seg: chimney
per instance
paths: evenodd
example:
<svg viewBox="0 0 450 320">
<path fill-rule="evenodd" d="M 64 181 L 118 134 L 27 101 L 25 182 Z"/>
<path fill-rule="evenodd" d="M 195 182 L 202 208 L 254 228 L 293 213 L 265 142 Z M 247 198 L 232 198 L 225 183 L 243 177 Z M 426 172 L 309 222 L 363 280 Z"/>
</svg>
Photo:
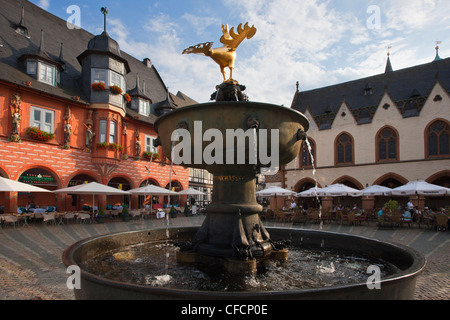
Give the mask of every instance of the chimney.
<svg viewBox="0 0 450 320">
<path fill-rule="evenodd" d="M 149 58 L 145 58 L 143 61 L 144 64 L 149 68 L 151 68 L 152 67 L 152 63 L 150 59 Z"/>
</svg>

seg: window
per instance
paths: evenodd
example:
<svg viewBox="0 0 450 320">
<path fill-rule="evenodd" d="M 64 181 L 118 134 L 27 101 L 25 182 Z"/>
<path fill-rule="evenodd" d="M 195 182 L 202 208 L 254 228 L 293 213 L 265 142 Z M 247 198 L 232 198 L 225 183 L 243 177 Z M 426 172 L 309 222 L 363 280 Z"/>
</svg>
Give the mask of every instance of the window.
<svg viewBox="0 0 450 320">
<path fill-rule="evenodd" d="M 377 137 L 378 157 L 377 161 L 393 161 L 398 160 L 398 136 L 394 129 L 388 127 L 381 130 Z"/>
<path fill-rule="evenodd" d="M 125 81 L 124 77 L 120 74 L 111 70 L 107 69 L 103 69 L 93 68 L 91 70 L 91 75 L 92 79 L 91 83 L 102 82 L 106 84 L 108 86 L 112 86 L 116 85 L 120 87 L 124 92 L 126 88 Z"/>
<path fill-rule="evenodd" d="M 110 84 L 111 86 L 116 85 L 122 88 L 122 81 L 121 81 L 123 77 L 119 74 L 113 71 L 110 71 L 110 76 L 111 74 L 110 80 Z"/>
<path fill-rule="evenodd" d="M 116 141 L 116 123 L 114 121 L 110 121 L 109 139 L 109 143 L 115 143 Z"/>
<path fill-rule="evenodd" d="M 450 142 L 449 138 L 450 130 L 450 126 L 445 121 L 438 120 L 431 124 L 428 128 L 426 133 L 427 137 L 427 157 L 433 157 L 450 156 Z"/>
<path fill-rule="evenodd" d="M 45 131 L 50 133 L 54 133 L 54 117 L 55 119 L 54 111 L 49 110 L 36 107 L 33 106 L 29 109 L 31 110 L 30 119 L 30 126 L 33 127 L 38 127 L 40 130 Z"/>
<path fill-rule="evenodd" d="M 353 139 L 347 134 L 343 134 L 338 137 L 336 144 L 336 159 L 337 159 L 336 163 L 337 165 L 344 164 L 353 164 Z"/>
<path fill-rule="evenodd" d="M 157 148 L 153 145 L 155 138 L 150 136 L 145 136 L 145 151 L 147 152 L 151 152 L 155 153 L 157 152 Z"/>
<path fill-rule="evenodd" d="M 27 73 L 31 75 L 36 75 L 37 69 L 37 62 L 35 61 L 28 61 L 27 64 Z"/>
<path fill-rule="evenodd" d="M 150 110 L 150 106 L 149 101 L 141 99 L 139 99 L 139 113 L 146 116 L 149 116 Z"/>
<path fill-rule="evenodd" d="M 55 83 L 56 68 L 53 66 L 40 62 L 39 63 L 39 75 L 38 80 L 45 83 L 52 85 L 56 84 Z"/>
<path fill-rule="evenodd" d="M 107 121 L 105 120 L 100 120 L 99 133 L 99 142 L 102 143 L 106 142 L 106 133 Z"/>
<path fill-rule="evenodd" d="M 95 83 L 102 82 L 106 84 L 107 82 L 107 70 L 101 69 L 92 69 L 92 83 Z"/>
<path fill-rule="evenodd" d="M 308 139 L 311 150 L 309 148 L 307 142 L 302 143 L 302 147 L 300 155 L 300 164 L 299 162 L 300 168 L 314 167 L 315 163 L 315 143 L 309 139 Z"/>
</svg>

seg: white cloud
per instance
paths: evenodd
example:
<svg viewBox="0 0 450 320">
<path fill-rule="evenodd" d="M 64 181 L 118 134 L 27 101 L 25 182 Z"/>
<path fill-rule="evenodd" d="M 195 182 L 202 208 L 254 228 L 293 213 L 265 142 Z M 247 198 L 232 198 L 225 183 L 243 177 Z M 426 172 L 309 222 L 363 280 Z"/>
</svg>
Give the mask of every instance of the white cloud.
<svg viewBox="0 0 450 320">
<path fill-rule="evenodd" d="M 47 10 L 48 10 L 48 9 L 50 6 L 50 0 L 39 0 L 39 6 L 44 9 Z"/>
<path fill-rule="evenodd" d="M 411 32 L 415 30 L 422 29 L 436 21 L 440 22 L 440 18 L 447 18 L 449 11 L 448 1 L 436 0 L 398 0 L 394 1 L 388 1 L 389 5 L 383 5 L 384 9 L 384 13 L 387 19 L 387 29 L 394 29 L 400 31 Z"/>
</svg>

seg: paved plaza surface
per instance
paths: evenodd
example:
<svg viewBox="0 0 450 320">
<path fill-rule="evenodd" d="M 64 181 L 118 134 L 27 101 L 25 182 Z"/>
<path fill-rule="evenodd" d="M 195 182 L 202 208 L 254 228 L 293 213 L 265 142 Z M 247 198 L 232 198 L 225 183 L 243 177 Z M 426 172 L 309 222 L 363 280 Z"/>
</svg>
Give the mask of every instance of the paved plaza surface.
<svg viewBox="0 0 450 320">
<path fill-rule="evenodd" d="M 73 223 L 62 225 L 45 225 L 41 223 L 31 224 L 25 227 L 19 226 L 0 229 L 0 300 L 74 300 L 74 293 L 66 287 L 66 282 L 68 275 L 61 259 L 63 251 L 72 244 L 85 238 L 117 232 L 140 230 L 165 227 L 166 220 L 147 219 L 127 222 L 118 221 L 101 224 L 85 224 Z M 373 222 L 366 226 L 351 226 L 335 224 L 326 224 L 322 226 L 315 224 L 308 224 L 304 226 L 292 226 L 292 223 L 280 223 L 269 221 L 264 224 L 269 227 L 298 228 L 313 230 L 319 230 L 357 235 L 384 241 L 402 244 L 413 248 L 424 254 L 428 261 L 425 269 L 418 279 L 415 300 L 450 300 L 450 232 L 440 232 L 424 227 L 420 230 L 416 226 L 390 230 L 379 230 Z M 170 220 L 170 227 L 177 227 L 200 226 L 205 216 L 179 217 Z"/>
</svg>

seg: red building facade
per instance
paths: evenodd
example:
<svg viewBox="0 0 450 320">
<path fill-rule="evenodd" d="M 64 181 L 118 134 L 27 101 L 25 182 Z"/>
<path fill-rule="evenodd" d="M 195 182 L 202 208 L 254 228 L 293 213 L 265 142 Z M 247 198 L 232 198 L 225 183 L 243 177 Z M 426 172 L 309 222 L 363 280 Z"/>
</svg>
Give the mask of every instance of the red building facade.
<svg viewBox="0 0 450 320">
<path fill-rule="evenodd" d="M 158 137 L 152 125 L 157 117 L 178 107 L 195 103 L 182 93 L 174 95 L 169 92 L 149 59 L 140 61 L 120 51 L 118 44 L 105 31 L 100 35 L 94 36 L 83 30 L 73 30 L 61 27 L 65 22 L 26 1 L 1 1 L 2 16 L 12 20 L 0 19 L 2 48 L 0 54 L 0 176 L 53 190 L 93 181 L 125 190 L 133 189 L 149 183 L 164 187 L 173 187 L 177 192 L 189 187 L 189 169 L 177 166 L 171 167 L 159 148 L 154 148 L 153 141 Z M 13 212 L 31 202 L 40 207 L 55 206 L 61 211 L 81 209 L 83 205 L 92 203 L 92 197 L 77 195 L 58 195 L 51 193 L 0 193 L 0 205 L 4 205 L 5 212 Z M 95 202 L 101 206 L 125 203 L 135 209 L 149 200 L 136 196 L 97 196 Z M 182 205 L 185 200 L 175 198 L 170 201 Z M 68 50 L 61 44 L 69 39 L 71 43 Z M 162 204 L 166 199 L 153 199 Z"/>
</svg>

